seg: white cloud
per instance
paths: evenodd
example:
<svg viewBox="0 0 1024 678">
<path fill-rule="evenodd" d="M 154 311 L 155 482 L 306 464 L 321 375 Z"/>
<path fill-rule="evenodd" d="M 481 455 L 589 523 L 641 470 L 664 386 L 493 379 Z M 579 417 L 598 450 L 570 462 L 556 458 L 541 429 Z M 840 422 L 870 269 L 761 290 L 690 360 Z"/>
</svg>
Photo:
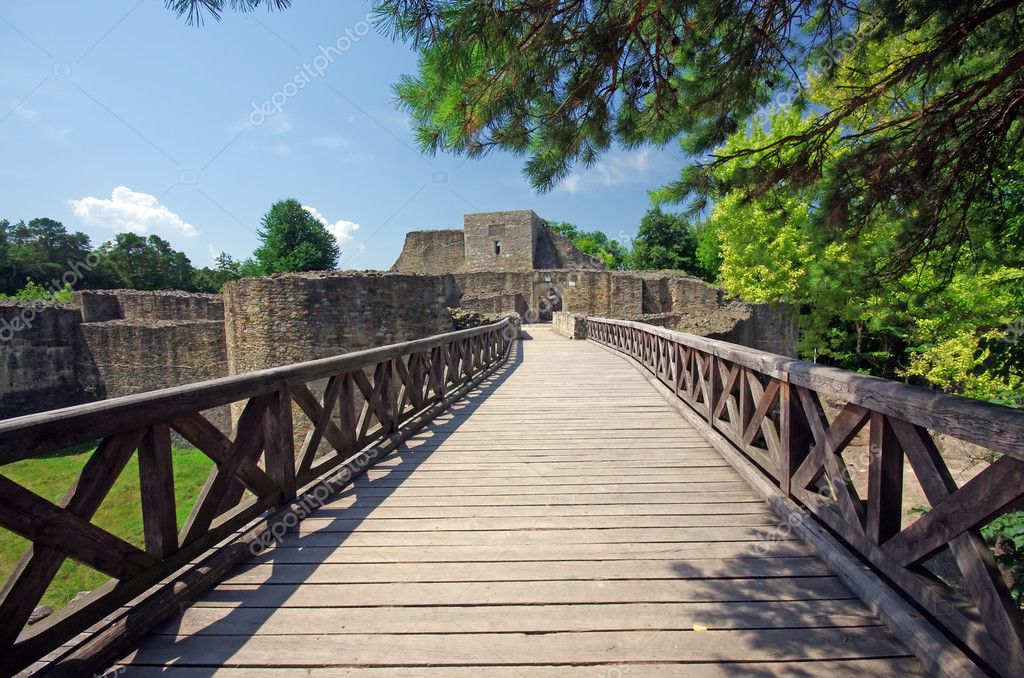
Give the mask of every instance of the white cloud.
<svg viewBox="0 0 1024 678">
<path fill-rule="evenodd" d="M 234 136 L 245 130 L 251 130 L 268 123 L 270 128 L 275 134 L 283 134 L 289 132 L 292 128 L 292 124 L 290 118 L 283 112 L 275 112 L 274 114 L 267 116 L 264 121 L 258 124 L 254 124 L 248 117 L 237 122 L 229 125 L 227 129 L 229 135 Z"/>
<path fill-rule="evenodd" d="M 311 139 L 312 144 L 317 147 L 328 150 L 340 150 L 350 144 L 349 140 L 339 135 L 326 135 Z"/>
<path fill-rule="evenodd" d="M 278 134 L 283 134 L 290 131 L 292 128 L 292 124 L 289 118 L 283 113 L 279 113 L 269 118 L 273 131 Z"/>
<path fill-rule="evenodd" d="M 335 238 L 340 246 L 352 239 L 354 231 L 358 230 L 360 226 L 353 222 L 342 219 L 334 222 L 330 222 L 320 213 L 313 207 L 304 205 L 303 208 L 315 218 L 320 221 Z"/>
<path fill-rule="evenodd" d="M 30 122 L 35 122 L 38 118 L 39 114 L 38 110 L 34 109 L 22 102 L 11 100 L 11 113 L 24 120 Z"/>
<path fill-rule="evenodd" d="M 39 110 L 31 107 L 22 102 L 12 101 L 11 107 L 9 115 L 13 115 L 41 130 L 46 139 L 52 143 L 62 143 L 70 134 L 71 130 L 67 127 L 55 126 L 46 122 L 41 116 Z"/>
<path fill-rule="evenodd" d="M 88 197 L 68 201 L 74 214 L 90 225 L 107 227 L 116 232 L 132 231 L 136 233 L 159 232 L 171 232 L 190 237 L 198 235 L 197 229 L 160 203 L 157 198 L 149 194 L 134 191 L 124 186 L 119 186 L 113 189 L 110 199 Z"/>
<path fill-rule="evenodd" d="M 286 144 L 277 144 L 274 149 L 277 154 L 284 155 L 289 155 L 291 152 L 291 148 Z"/>
<path fill-rule="evenodd" d="M 649 171 L 653 169 L 655 162 L 655 154 L 649 147 L 635 151 L 614 151 L 607 154 L 591 167 L 572 172 L 557 186 L 557 190 L 573 193 L 604 187 L 620 186 L 624 184 L 641 182 Z"/>
</svg>

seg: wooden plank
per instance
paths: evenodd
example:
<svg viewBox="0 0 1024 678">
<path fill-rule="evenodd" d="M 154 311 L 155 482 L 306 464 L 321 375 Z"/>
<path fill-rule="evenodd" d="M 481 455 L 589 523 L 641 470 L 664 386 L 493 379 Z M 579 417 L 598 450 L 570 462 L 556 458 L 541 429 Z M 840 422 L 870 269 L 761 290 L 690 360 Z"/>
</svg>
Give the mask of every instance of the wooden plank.
<svg viewBox="0 0 1024 678">
<path fill-rule="evenodd" d="M 212 639 L 224 635 L 254 636 L 283 635 L 306 640 L 330 630 L 332 634 L 365 633 L 563 632 L 568 631 L 668 630 L 692 631 L 695 624 L 712 630 L 755 629 L 770 625 L 776 628 L 871 627 L 879 623 L 869 611 L 844 600 L 790 601 L 784 606 L 768 602 L 669 603 L 665 604 L 642 603 L 579 605 L 442 607 L 434 606 L 393 608 L 282 608 L 270 611 L 243 607 L 190 607 L 177 622 L 157 631 L 157 635 L 172 636 L 201 635 Z"/>
<path fill-rule="evenodd" d="M 226 585 L 245 584 L 292 585 L 405 583 L 551 581 L 619 581 L 727 579 L 748 579 L 771 577 L 827 576 L 832 573 L 815 557 L 764 559 L 749 558 L 732 560 L 710 559 L 679 562 L 664 560 L 537 562 L 461 563 L 457 569 L 446 563 L 308 564 L 287 564 L 275 563 L 248 566 L 221 581 Z"/>
<path fill-rule="evenodd" d="M 684 662 L 720 660 L 724 655 L 736 661 L 772 659 L 794 661 L 900 655 L 904 652 L 891 638 L 873 628 L 848 628 L 840 629 L 778 629 L 747 631 L 700 631 L 699 642 L 695 632 L 655 631 L 536 634 L 457 634 L 366 635 L 323 636 L 305 646 L 301 657 L 290 651 L 293 640 L 286 636 L 265 636 L 212 643 L 209 637 L 156 638 L 145 642 L 134 658 L 141 663 L 175 663 L 179 665 L 218 665 L 229 660 L 235 666 L 302 666 L 317 667 L 337 665 L 446 665 L 471 664 L 481 667 L 521 662 L 574 664 L 600 657 L 605 661 L 661 661 Z"/>
<path fill-rule="evenodd" d="M 681 669 L 694 678 L 731 678 L 737 675 L 782 675 L 793 668 L 792 662 L 716 663 L 690 662 L 682 666 L 677 663 L 634 663 L 622 662 L 589 664 L 584 666 L 531 664 L 497 665 L 487 666 L 488 677 L 501 678 L 585 678 L 623 676 L 634 678 L 662 678 L 666 676 L 679 676 Z M 217 670 L 217 678 L 248 678 L 253 675 L 282 678 L 477 678 L 481 670 L 479 666 L 449 666 L 381 667 L 280 668 L 266 669 L 224 667 Z M 832 678 L 837 675 L 870 678 L 886 678 L 890 676 L 926 676 L 917 660 L 911 657 L 887 657 L 855 660 L 832 660 L 820 662 L 801 662 L 798 675 L 808 678 Z M 129 667 L 119 665 L 114 670 L 126 669 L 130 678 L 209 678 L 209 668 L 177 666 L 147 666 L 134 664 Z"/>
<path fill-rule="evenodd" d="M 263 427 L 264 457 L 267 474 L 274 482 L 282 499 L 288 501 L 294 498 L 296 490 L 296 470 L 292 413 L 290 392 L 286 389 L 272 393 L 264 414 Z M 331 411 L 327 408 L 328 416 Z"/>
<path fill-rule="evenodd" d="M 371 492 L 367 490 L 359 492 L 359 506 L 376 506 L 382 504 L 383 497 L 390 506 L 516 506 L 529 505 L 562 506 L 627 504 L 641 502 L 653 505 L 662 504 L 673 504 L 690 499 L 694 503 L 723 503 L 730 504 L 737 501 L 749 501 L 756 495 L 748 489 L 711 492 L 707 489 L 697 489 L 692 492 L 647 493 L 643 492 L 592 493 L 582 494 L 546 493 L 463 495 L 455 496 L 395 495 L 391 493 Z M 354 495 L 348 494 L 350 498 L 357 499 Z"/>
<path fill-rule="evenodd" d="M 728 530 L 705 527 L 687 528 L 629 528 L 549 530 L 518 532 L 516 536 L 520 544 L 559 544 L 598 543 L 602 544 L 652 542 L 762 541 L 771 538 L 770 532 L 762 527 L 734 527 Z M 291 546 L 340 546 L 343 541 L 346 546 L 413 546 L 437 544 L 479 545 L 508 543 L 509 535 L 501 531 L 389 532 L 334 532 L 320 531 L 309 535 L 284 537 L 281 544 Z"/>
<path fill-rule="evenodd" d="M 178 548 L 173 465 L 169 425 L 165 424 L 154 424 L 146 433 L 139 448 L 140 495 L 146 551 L 157 559 L 162 559 Z"/>
<path fill-rule="evenodd" d="M 721 481 L 736 481 L 738 477 L 733 470 L 719 467 L 705 467 L 699 472 L 677 472 L 673 474 L 628 474 L 591 477 L 567 475 L 552 476 L 535 472 L 488 474 L 478 475 L 467 470 L 459 474 L 443 474 L 391 473 L 379 475 L 375 478 L 365 479 L 356 485 L 367 487 L 389 488 L 476 487 L 504 487 L 510 482 L 528 482 L 537 487 L 555 486 L 608 487 L 608 480 L 614 480 L 629 486 L 677 484 L 694 482 L 707 483 Z"/>
<path fill-rule="evenodd" d="M 883 543 L 900 532 L 902 520 L 903 464 L 903 454 L 893 432 L 884 415 L 873 411 L 870 416 L 868 479 L 868 503 L 866 515 L 866 535 L 875 543 Z"/>
<path fill-rule="evenodd" d="M 680 542 L 649 542 L 609 544 L 560 544 L 514 545 L 507 544 L 455 545 L 351 547 L 339 548 L 335 545 L 319 547 L 304 545 L 300 548 L 278 545 L 250 559 L 251 563 L 269 562 L 314 564 L 325 563 L 455 563 L 520 561 L 527 562 L 575 561 L 584 560 L 666 560 L 679 562 L 706 558 L 727 559 L 751 558 L 765 560 L 777 558 L 807 556 L 812 552 L 799 540 L 772 541 L 770 549 L 761 548 L 762 541 Z"/>
<path fill-rule="evenodd" d="M 208 606 L 235 605 L 240 601 L 245 606 L 268 607 L 313 607 L 423 605 L 536 604 L 666 602 L 769 601 L 848 599 L 850 594 L 836 578 L 832 576 L 760 579 L 640 581 L 563 581 L 491 582 L 478 586 L 468 586 L 464 583 L 313 584 L 296 587 L 287 585 L 218 585 L 197 605 Z"/>
<path fill-rule="evenodd" d="M 473 506 L 455 505 L 440 507 L 416 507 L 394 506 L 386 502 L 379 505 L 358 507 L 352 502 L 332 502 L 317 510 L 313 517 L 374 520 L 391 519 L 419 520 L 437 518 L 493 518 L 581 516 L 613 516 L 636 517 L 732 515 L 775 515 L 760 501 L 752 499 L 745 502 L 711 503 L 685 503 L 681 502 L 653 504 L 642 503 L 610 505 L 549 505 L 541 504 L 513 506 Z"/>
<path fill-rule="evenodd" d="M 343 532 L 457 532 L 486 531 L 507 532 L 512 531 L 569 530 L 588 529 L 592 530 L 709 527 L 719 528 L 752 527 L 774 525 L 774 518 L 768 513 L 706 515 L 702 516 L 684 515 L 580 516 L 566 517 L 550 516 L 463 518 L 454 517 L 409 519 L 403 518 L 375 518 L 371 520 L 331 515 L 321 516 L 318 512 L 305 519 L 296 534 Z"/>
</svg>

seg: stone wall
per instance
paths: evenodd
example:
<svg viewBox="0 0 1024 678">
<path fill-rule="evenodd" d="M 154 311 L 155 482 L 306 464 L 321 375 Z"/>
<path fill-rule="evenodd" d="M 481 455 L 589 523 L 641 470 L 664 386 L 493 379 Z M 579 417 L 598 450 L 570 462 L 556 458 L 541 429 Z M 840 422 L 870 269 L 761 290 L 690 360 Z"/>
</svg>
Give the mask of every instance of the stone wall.
<svg viewBox="0 0 1024 678">
<path fill-rule="evenodd" d="M 75 293 L 75 304 L 82 310 L 83 322 L 100 322 L 114 320 L 223 320 L 223 300 L 219 294 L 201 294 L 171 291 L 101 290 L 89 290 Z"/>
<path fill-rule="evenodd" d="M 553 312 L 552 326 L 554 330 L 560 334 L 574 340 L 585 339 L 587 338 L 585 315 L 566 312 Z"/>
<path fill-rule="evenodd" d="M 453 276 L 424 276 L 368 271 L 288 274 L 234 281 L 225 285 L 224 294 L 228 369 L 233 374 L 331 356 L 362 349 L 415 339 L 453 330 L 448 306 L 457 306 L 459 296 Z"/>
<path fill-rule="evenodd" d="M 540 243 L 547 243 L 544 247 L 550 247 L 554 257 L 547 258 L 542 264 L 539 260 L 536 268 L 541 269 L 547 268 L 556 269 L 568 268 L 583 269 L 605 269 L 604 263 L 599 259 L 583 252 L 567 237 L 544 228 L 541 233 L 539 239 Z"/>
<path fill-rule="evenodd" d="M 435 230 L 411 232 L 406 235 L 405 243 L 400 257 L 392 267 L 391 271 L 411 274 L 428 275 L 444 275 L 464 270 L 465 264 L 465 239 L 463 230 Z"/>
<path fill-rule="evenodd" d="M 79 404 L 103 396 L 96 372 L 88 364 L 88 351 L 80 333 L 81 313 L 71 305 L 42 302 L 22 302 L 0 301 L 0 419 Z"/>
<path fill-rule="evenodd" d="M 489 313 L 516 312 L 528 322 L 547 322 L 558 311 L 648 322 L 672 329 L 721 339 L 789 356 L 795 356 L 799 333 L 795 318 L 783 307 L 727 299 L 724 290 L 694 277 L 673 271 L 649 272 L 582 269 L 562 269 L 525 272 L 473 272 L 454 275 L 461 297 L 460 306 L 476 311 Z"/>
<path fill-rule="evenodd" d="M 545 222 L 530 210 L 465 214 L 463 230 L 416 231 L 408 233 L 400 256 L 391 268 L 391 272 L 425 275 L 440 275 L 465 272 L 520 272 L 549 269 L 604 269 L 603 261 L 582 252 L 567 238 L 549 230 Z"/>
<path fill-rule="evenodd" d="M 495 212 L 464 215 L 464 228 L 466 271 L 525 271 L 534 269 L 534 253 L 544 223 L 530 210 Z"/>
<path fill-rule="evenodd" d="M 107 399 L 228 376 L 223 320 L 114 320 L 105 322 L 81 324 L 81 332 L 90 351 L 83 369 L 90 367 L 96 369 Z M 222 407 L 205 412 L 206 416 L 223 431 L 231 432 L 230 409 Z"/>
<path fill-rule="evenodd" d="M 38 309 L 30 327 L 0 343 L 0 419 L 106 398 L 117 397 L 226 376 L 227 368 L 222 301 L 220 295 L 202 295 L 179 292 L 143 292 L 128 290 L 76 292 L 74 304 L 6 303 L 0 307 L 0 319 L 25 318 L 28 309 Z M 229 409 L 220 408 L 207 414 L 222 430 L 230 430 Z"/>
</svg>

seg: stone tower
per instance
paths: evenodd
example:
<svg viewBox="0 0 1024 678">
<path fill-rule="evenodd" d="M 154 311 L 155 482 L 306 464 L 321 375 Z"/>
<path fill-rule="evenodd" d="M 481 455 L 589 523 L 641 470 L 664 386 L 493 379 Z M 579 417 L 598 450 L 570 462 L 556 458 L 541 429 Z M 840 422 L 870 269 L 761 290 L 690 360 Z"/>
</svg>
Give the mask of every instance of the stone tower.
<svg viewBox="0 0 1024 678">
<path fill-rule="evenodd" d="M 517 272 L 534 270 L 537 266 L 536 255 L 545 224 L 532 210 L 511 211 L 468 214 L 464 215 L 464 233 L 465 271 Z"/>
</svg>

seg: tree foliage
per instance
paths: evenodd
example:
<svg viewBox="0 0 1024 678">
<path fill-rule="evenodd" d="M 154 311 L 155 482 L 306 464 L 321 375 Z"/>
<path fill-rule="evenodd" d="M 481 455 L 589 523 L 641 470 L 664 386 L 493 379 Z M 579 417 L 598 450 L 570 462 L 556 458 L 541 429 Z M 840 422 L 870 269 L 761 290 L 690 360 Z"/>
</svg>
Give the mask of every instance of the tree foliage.
<svg viewBox="0 0 1024 678">
<path fill-rule="evenodd" d="M 70 301 L 69 289 L 129 288 L 144 290 L 176 290 L 206 292 L 219 292 L 225 282 L 241 277 L 240 265 L 227 255 L 220 255 L 214 268 L 196 269 L 184 253 L 176 250 L 166 240 L 155 235 L 144 237 L 134 233 L 121 233 L 94 249 L 85 233 L 69 231 L 61 222 L 48 218 L 37 218 L 25 223 L 0 220 L 0 298 Z"/>
<path fill-rule="evenodd" d="M 340 250 L 335 239 L 322 223 L 293 198 L 275 202 L 263 218 L 258 233 L 262 244 L 254 251 L 252 263 L 243 268 L 248 275 L 250 271 L 263 275 L 282 272 L 329 270 L 336 266 L 340 254 Z"/>
<path fill-rule="evenodd" d="M 1000 180 L 1004 217 L 997 226 L 981 218 L 966 224 L 966 235 L 975 245 L 960 251 L 948 243 L 936 252 L 917 252 L 896 274 L 888 269 L 888 258 L 906 239 L 907 214 L 897 209 L 881 212 L 853 238 L 837 238 L 827 219 L 829 183 L 828 178 L 796 188 L 782 182 L 753 196 L 735 185 L 734 177 L 757 171 L 757 159 L 736 151 L 748 145 L 771 146 L 779 139 L 802 135 L 814 122 L 794 107 L 754 118 L 746 129 L 738 130 L 715 153 L 729 161 L 718 164 L 709 176 L 722 190 L 710 209 L 707 222 L 719 234 L 721 263 L 720 281 L 730 292 L 751 301 L 789 301 L 802 309 L 802 349 L 805 356 L 881 375 L 917 380 L 952 392 L 979 398 L 1001 398 L 1012 403 L 1014 393 L 1024 393 L 1022 366 L 1015 343 L 1006 341 L 1007 328 L 1024 318 L 1024 250 L 1022 227 L 1020 162 L 1004 167 Z M 820 160 L 824 177 L 846 162 L 850 149 L 838 137 L 821 149 Z M 808 96 L 825 107 L 844 90 L 845 82 L 815 81 Z M 902 48 L 898 39 L 883 46 L 896 53 Z M 654 193 L 660 199 L 677 189 L 671 186 Z M 908 96 L 904 105 L 914 107 L 916 100 Z"/>
<path fill-rule="evenodd" d="M 607 268 L 615 270 L 623 269 L 628 267 L 629 252 L 621 241 L 607 237 L 609 236 L 599 229 L 587 232 L 573 224 L 565 222 L 547 222 L 549 227 L 552 231 L 568 238 L 583 252 L 600 259 Z"/>
<path fill-rule="evenodd" d="M 588 165 L 612 145 L 663 144 L 677 137 L 694 160 L 671 190 L 672 197 L 702 211 L 724 192 L 736 189 L 755 197 L 781 184 L 794 191 L 817 185 L 821 209 L 815 216 L 839 238 L 855 236 L 879 218 L 900 215 L 894 249 L 885 253 L 886 273 L 894 278 L 919 254 L 940 252 L 952 258 L 971 243 L 967 230 L 971 223 L 987 222 L 995 229 L 1005 215 L 1002 173 L 1020 155 L 1024 76 L 1024 29 L 1019 0 L 858 0 L 736 1 L 694 0 L 666 3 L 641 0 L 378 0 L 375 5 L 384 28 L 419 52 L 418 71 L 397 83 L 397 97 L 414 118 L 418 142 L 425 151 L 454 151 L 476 157 L 495 147 L 528 156 L 524 170 L 536 189 L 548 190 L 577 164 Z M 798 133 L 776 137 L 768 144 L 749 143 L 709 156 L 762 109 L 793 106 L 808 122 Z M 749 170 L 722 177 L 715 169 L 737 158 L 750 159 Z M 809 89 L 817 82 L 834 93 L 827 102 L 815 101 Z M 826 163 L 826 156 L 838 147 L 842 158 Z"/>
<path fill-rule="evenodd" d="M 633 243 L 630 259 L 633 268 L 651 270 L 678 270 L 693 272 L 697 269 L 696 257 L 697 239 L 695 231 L 689 222 L 680 215 L 665 212 L 659 207 L 652 207 L 641 220 L 637 236 Z"/>
<path fill-rule="evenodd" d="M 13 294 L 24 287 L 30 279 L 40 283 L 60 278 L 69 267 L 84 260 L 92 250 L 88 236 L 80 232 L 70 232 L 59 222 L 49 218 L 35 218 L 26 223 L 22 221 L 13 224 L 5 219 L 0 221 L 0 293 Z M 56 283 L 56 289 L 63 287 L 62 283 Z"/>
<path fill-rule="evenodd" d="M 98 250 L 101 258 L 97 273 L 107 287 L 126 288 L 145 290 L 192 290 L 192 264 L 184 253 L 174 250 L 170 243 L 155 234 L 145 238 L 135 233 L 118 233 L 114 240 L 103 244 Z"/>
</svg>

